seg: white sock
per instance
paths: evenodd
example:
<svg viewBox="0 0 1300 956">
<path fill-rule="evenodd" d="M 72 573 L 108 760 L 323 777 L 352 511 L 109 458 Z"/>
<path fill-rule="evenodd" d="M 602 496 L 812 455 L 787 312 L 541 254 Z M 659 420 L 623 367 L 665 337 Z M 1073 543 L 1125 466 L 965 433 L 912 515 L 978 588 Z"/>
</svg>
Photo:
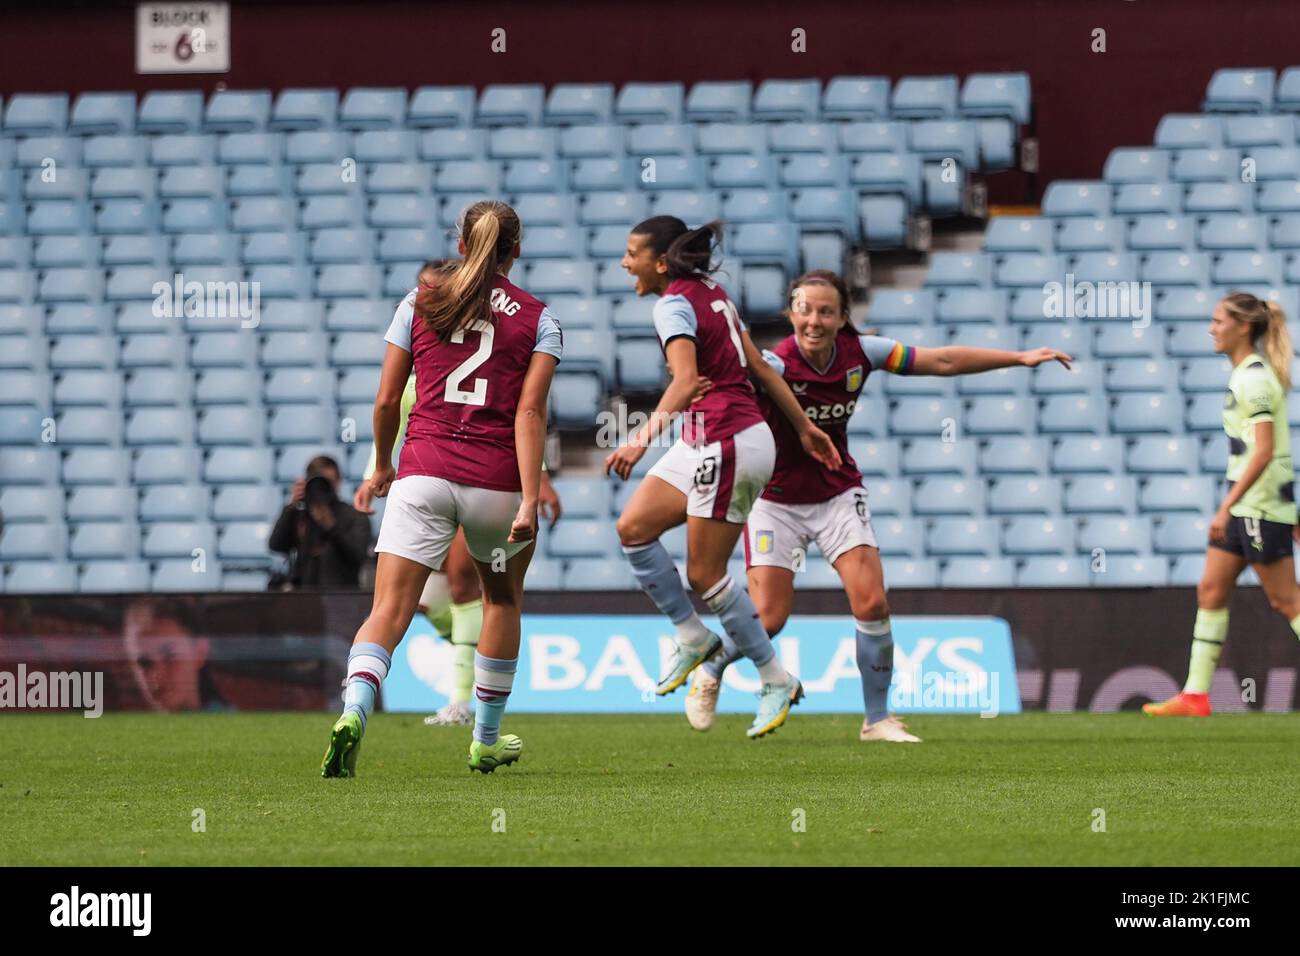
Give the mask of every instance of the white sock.
<svg viewBox="0 0 1300 956">
<path fill-rule="evenodd" d="M 676 638 L 678 643 L 685 647 L 697 650 L 706 646 L 712 637 L 712 633 L 703 623 L 698 614 L 693 612 L 690 617 L 676 624 Z"/>
<path fill-rule="evenodd" d="M 790 676 L 777 657 L 773 657 L 758 668 L 759 674 L 763 684 L 783 684 L 789 682 Z"/>
</svg>

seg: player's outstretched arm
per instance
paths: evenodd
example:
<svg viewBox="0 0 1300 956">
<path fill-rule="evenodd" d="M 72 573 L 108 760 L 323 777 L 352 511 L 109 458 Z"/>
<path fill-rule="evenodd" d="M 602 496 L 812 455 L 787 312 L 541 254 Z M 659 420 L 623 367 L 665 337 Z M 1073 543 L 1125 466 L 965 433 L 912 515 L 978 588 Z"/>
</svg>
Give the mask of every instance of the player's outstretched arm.
<svg viewBox="0 0 1300 956">
<path fill-rule="evenodd" d="M 522 499 L 508 539 L 512 543 L 531 540 L 536 537 L 542 463 L 547 423 L 547 402 L 555 368 L 558 362 L 555 356 L 543 351 L 533 351 L 526 373 L 515 415 L 515 444 L 522 491 Z"/>
<path fill-rule="evenodd" d="M 683 335 L 670 340 L 665 347 L 665 354 L 672 376 L 648 422 L 644 425 L 621 447 L 606 457 L 606 474 L 613 472 L 626 481 L 634 467 L 654 439 L 668 428 L 674 416 L 687 409 L 702 387 L 696 357 L 696 344 L 694 339 Z"/>
<path fill-rule="evenodd" d="M 380 383 L 373 410 L 375 468 L 368 482 L 372 496 L 384 497 L 395 475 L 392 465 L 392 453 L 398 434 L 401 402 L 411 370 L 412 356 L 410 352 L 398 346 L 389 343 L 386 349 Z"/>
<path fill-rule="evenodd" d="M 782 376 L 768 364 L 752 341 L 747 331 L 741 331 L 741 339 L 747 365 L 752 375 L 794 427 L 805 450 L 825 467 L 833 470 L 841 465 L 842 459 L 830 438 L 812 422 Z"/>
<path fill-rule="evenodd" d="M 937 348 L 918 348 L 909 374 L 920 375 L 953 376 L 970 374 L 1016 366 L 1035 367 L 1046 362 L 1058 361 L 1068 369 L 1073 361 L 1070 355 L 1047 347 L 1022 351 L 1015 351 L 959 346 L 948 346 Z"/>
</svg>

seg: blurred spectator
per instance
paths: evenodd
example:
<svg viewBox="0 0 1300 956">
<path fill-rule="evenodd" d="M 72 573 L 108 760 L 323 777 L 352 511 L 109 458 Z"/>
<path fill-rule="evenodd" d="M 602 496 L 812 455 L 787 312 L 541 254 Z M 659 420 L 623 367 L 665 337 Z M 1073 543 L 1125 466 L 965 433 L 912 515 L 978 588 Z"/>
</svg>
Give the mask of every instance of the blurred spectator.
<svg viewBox="0 0 1300 956">
<path fill-rule="evenodd" d="M 369 520 L 354 508 L 339 499 L 340 471 L 336 461 L 326 456 L 318 456 L 309 462 L 305 476 L 294 483 L 289 504 L 284 508 L 269 538 L 269 549 L 290 555 L 290 570 L 284 585 L 293 588 L 358 588 L 360 583 L 360 570 L 366 560 L 370 538 Z"/>
</svg>

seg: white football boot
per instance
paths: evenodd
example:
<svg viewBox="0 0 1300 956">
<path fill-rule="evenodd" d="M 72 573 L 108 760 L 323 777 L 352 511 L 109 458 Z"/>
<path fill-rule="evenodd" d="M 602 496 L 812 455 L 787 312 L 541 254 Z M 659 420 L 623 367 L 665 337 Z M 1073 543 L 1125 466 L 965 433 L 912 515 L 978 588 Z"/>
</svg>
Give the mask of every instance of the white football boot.
<svg viewBox="0 0 1300 956">
<path fill-rule="evenodd" d="M 890 716 L 873 724 L 864 720 L 860 734 L 860 741 L 884 741 L 906 743 L 917 743 L 922 742 L 920 738 L 908 732 L 900 719 L 894 716 Z"/>
</svg>

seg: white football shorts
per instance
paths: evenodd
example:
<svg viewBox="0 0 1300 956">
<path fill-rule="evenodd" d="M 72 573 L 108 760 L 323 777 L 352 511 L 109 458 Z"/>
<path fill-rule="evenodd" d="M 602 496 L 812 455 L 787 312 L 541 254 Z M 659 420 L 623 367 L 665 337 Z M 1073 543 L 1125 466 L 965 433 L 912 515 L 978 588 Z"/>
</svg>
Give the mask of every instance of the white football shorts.
<svg viewBox="0 0 1300 956">
<path fill-rule="evenodd" d="M 764 566 L 782 567 L 791 570 L 802 570 L 802 561 L 806 559 L 809 543 L 814 542 L 831 565 L 844 553 L 858 546 L 877 547 L 865 487 L 850 488 L 828 501 L 808 504 L 786 504 L 760 498 L 750 512 L 745 533 L 745 554 L 747 567 Z"/>
<path fill-rule="evenodd" d="M 522 499 L 521 493 L 478 488 L 431 476 L 410 475 L 392 482 L 389 491 L 376 547 L 377 552 L 392 553 L 440 571 L 458 526 L 463 527 L 469 552 L 474 559 L 488 564 L 503 553 L 507 560 L 526 548 L 529 542 L 508 543 L 507 538 Z"/>
<path fill-rule="evenodd" d="M 743 524 L 773 472 L 775 461 L 775 444 L 770 428 L 765 422 L 758 422 L 726 439 L 694 447 L 679 439 L 647 473 L 666 482 L 687 496 L 687 515 Z"/>
</svg>

